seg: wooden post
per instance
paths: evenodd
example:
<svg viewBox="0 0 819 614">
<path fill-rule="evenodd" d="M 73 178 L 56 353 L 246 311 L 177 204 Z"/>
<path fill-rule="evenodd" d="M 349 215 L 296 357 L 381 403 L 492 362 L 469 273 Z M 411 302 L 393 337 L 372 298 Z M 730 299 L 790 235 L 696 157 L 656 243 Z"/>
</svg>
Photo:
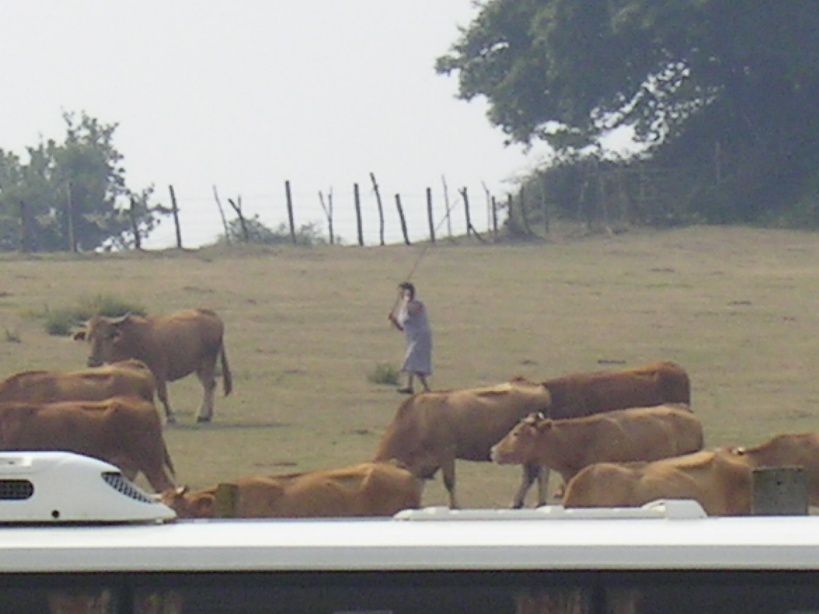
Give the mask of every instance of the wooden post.
<svg viewBox="0 0 819 614">
<path fill-rule="evenodd" d="M 436 243 L 434 220 L 433 216 L 432 199 L 432 193 L 431 188 L 427 187 L 426 190 L 427 208 L 429 229 L 430 233 L 430 240 L 432 244 Z"/>
<path fill-rule="evenodd" d="M 507 196 L 507 213 L 508 217 L 507 222 L 507 226 L 510 232 L 513 237 L 517 234 L 518 228 L 514 211 L 513 197 L 510 192 Z"/>
<path fill-rule="evenodd" d="M 239 494 L 238 484 L 233 483 L 218 483 L 214 497 L 214 509 L 216 518 L 235 518 L 238 512 Z"/>
<path fill-rule="evenodd" d="M 357 223 L 357 234 L 359 246 L 364 246 L 363 231 L 361 211 L 359 187 L 358 183 L 354 183 L 354 201 Z"/>
<path fill-rule="evenodd" d="M 752 515 L 808 515 L 808 505 L 807 477 L 802 467 L 763 467 L 752 470 L 752 504 L 751 511 Z"/>
<path fill-rule="evenodd" d="M 547 201 L 546 178 L 546 174 L 541 174 L 540 179 L 541 209 L 542 208 L 543 225 L 544 235 L 548 235 L 550 230 L 550 222 Z"/>
<path fill-rule="evenodd" d="M 68 245 L 68 251 L 77 253 L 77 243 L 75 234 L 74 217 L 74 211 L 72 195 L 72 185 L 70 180 L 67 185 L 66 215 L 67 221 Z"/>
<path fill-rule="evenodd" d="M 296 245 L 296 238 L 292 199 L 289 179 L 285 181 L 286 201 L 290 233 L 292 245 Z"/>
<path fill-rule="evenodd" d="M 26 253 L 31 251 L 30 227 L 28 221 L 28 214 L 27 207 L 24 201 L 19 201 L 20 223 L 20 251 Z"/>
<path fill-rule="evenodd" d="M 446 216 L 448 235 L 449 239 L 452 240 L 452 231 L 450 211 L 450 203 L 448 193 L 448 188 L 445 176 L 442 176 L 443 189 L 445 208 L 446 206 Z"/>
<path fill-rule="evenodd" d="M 385 246 L 384 231 L 384 222 L 383 207 L 379 189 L 376 179 L 373 172 L 370 172 L 370 177 L 373 185 L 373 189 L 376 197 L 377 205 L 379 216 L 379 229 L 380 245 Z"/>
<path fill-rule="evenodd" d="M 408 235 L 406 223 L 402 206 L 400 196 L 400 194 L 395 194 L 396 206 L 399 214 L 400 222 L 405 244 L 407 245 L 411 245 Z"/>
<path fill-rule="evenodd" d="M 466 227 L 466 231 L 467 237 L 471 236 L 472 232 L 472 226 L 471 222 L 469 202 L 467 192 L 467 188 L 465 187 L 460 190 L 460 193 L 464 203 L 465 213 Z"/>
<path fill-rule="evenodd" d="M 136 210 L 136 199 L 131 195 L 130 202 L 129 214 L 133 235 L 134 233 L 134 243 L 135 249 L 140 250 L 142 249 L 141 242 L 141 238 L 138 225 Z"/>
<path fill-rule="evenodd" d="M 521 215 L 522 225 L 525 232 L 528 236 L 535 236 L 529 224 L 528 219 L 525 201 L 525 194 L 524 187 L 525 186 L 521 185 L 519 195 L 519 202 Z"/>
<path fill-rule="evenodd" d="M 227 245 L 231 245 L 231 240 L 229 228 L 223 208 L 222 204 L 217 191 L 217 188 L 214 184 L 212 187 L 214 196 L 223 225 L 225 240 Z"/>
<path fill-rule="evenodd" d="M 241 196 L 238 196 L 237 201 L 235 201 L 232 199 L 228 198 L 228 202 L 237 214 L 242 232 L 243 242 L 248 243 L 250 240 L 249 233 L 243 213 L 242 208 Z"/>
<path fill-rule="evenodd" d="M 176 235 L 176 243 L 178 249 L 182 249 L 182 241 L 181 230 L 178 213 L 178 207 L 174 189 L 173 185 L 169 185 L 169 191 L 171 200 L 173 217 L 175 225 Z"/>
<path fill-rule="evenodd" d="M 498 231 L 497 208 L 497 204 L 496 199 L 493 195 L 491 199 L 492 215 L 492 219 L 493 237 L 496 242 L 498 238 Z"/>
<path fill-rule="evenodd" d="M 319 190 L 319 198 L 321 206 L 324 211 L 328 221 L 328 229 L 330 245 L 334 245 L 333 211 L 332 192 L 332 188 L 330 188 L 328 195 L 327 204 L 325 201 L 323 193 Z"/>
</svg>

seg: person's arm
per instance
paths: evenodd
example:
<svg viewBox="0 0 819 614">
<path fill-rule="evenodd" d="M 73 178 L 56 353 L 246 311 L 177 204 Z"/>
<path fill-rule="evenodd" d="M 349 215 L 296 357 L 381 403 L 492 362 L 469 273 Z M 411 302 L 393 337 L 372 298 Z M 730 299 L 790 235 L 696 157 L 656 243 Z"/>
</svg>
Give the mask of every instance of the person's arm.
<svg viewBox="0 0 819 614">
<path fill-rule="evenodd" d="M 390 312 L 388 315 L 388 319 L 393 325 L 396 329 L 403 332 L 404 329 L 398 321 L 394 313 Z"/>
</svg>

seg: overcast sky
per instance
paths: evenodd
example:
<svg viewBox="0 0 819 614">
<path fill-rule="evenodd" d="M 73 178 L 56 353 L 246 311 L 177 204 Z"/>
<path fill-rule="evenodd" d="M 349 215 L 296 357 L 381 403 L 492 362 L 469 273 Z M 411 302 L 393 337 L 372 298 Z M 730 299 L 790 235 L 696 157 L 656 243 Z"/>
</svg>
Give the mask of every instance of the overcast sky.
<svg viewBox="0 0 819 614">
<path fill-rule="evenodd" d="M 167 201 L 167 185 L 173 183 L 182 209 L 186 247 L 212 240 L 221 228 L 211 186 L 216 185 L 223 197 L 242 195 L 244 206 L 273 226 L 284 218 L 284 179 L 292 181 L 297 222 L 323 221 L 317 190 L 335 190 L 336 227 L 349 243 L 355 239 L 351 184 L 361 183 L 368 242 L 377 237 L 377 220 L 368 173 L 374 171 L 386 202 L 388 239 L 399 239 L 393 195 L 399 191 L 413 218 L 409 230 L 419 239 L 426 231 L 424 188 L 433 187 L 437 206 L 443 212 L 441 176 L 446 175 L 452 197 L 464 185 L 480 206 L 479 227 L 486 223 L 482 182 L 502 194 L 504 180 L 530 165 L 536 154 L 526 155 L 520 147 L 503 147 L 503 133 L 487 123 L 485 101 L 464 102 L 456 99 L 457 79 L 434 74 L 434 62 L 458 37 L 458 26 L 467 26 L 476 13 L 472 0 L 117 0 L 3 0 L 0 4 L 2 98 L 0 102 L 0 147 L 20 153 L 41 138 L 63 138 L 62 111 L 84 111 L 106 123 L 119 123 L 114 142 L 125 158 L 128 185 L 135 189 L 153 183 L 160 199 Z M 168 221 L 151 242 L 155 247 L 169 244 L 173 235 Z M 464 217 L 460 209 L 452 214 L 456 224 Z"/>
</svg>

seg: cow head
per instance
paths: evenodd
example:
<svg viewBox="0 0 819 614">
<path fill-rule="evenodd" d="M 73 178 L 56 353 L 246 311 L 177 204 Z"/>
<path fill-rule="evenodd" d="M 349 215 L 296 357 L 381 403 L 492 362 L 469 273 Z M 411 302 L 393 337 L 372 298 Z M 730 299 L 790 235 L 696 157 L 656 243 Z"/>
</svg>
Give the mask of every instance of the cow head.
<svg viewBox="0 0 819 614">
<path fill-rule="evenodd" d="M 188 486 L 181 486 L 164 491 L 161 496 L 162 503 L 173 509 L 179 518 L 212 518 L 214 515 L 214 497 L 213 493 L 204 492 L 202 493 L 189 493 Z"/>
<path fill-rule="evenodd" d="M 86 329 L 75 334 L 74 339 L 80 341 L 87 341 L 90 345 L 90 353 L 86 364 L 93 368 L 102 364 L 124 360 L 134 357 L 130 347 L 129 333 L 132 323 L 130 313 L 117 318 L 111 318 L 103 316 L 95 316 L 86 324 Z"/>
<path fill-rule="evenodd" d="M 551 425 L 551 420 L 547 419 L 543 413 L 538 412 L 530 414 L 520 421 L 504 438 L 491 448 L 490 455 L 492 461 L 501 464 L 527 464 L 535 451 L 538 435 L 544 424 Z"/>
</svg>

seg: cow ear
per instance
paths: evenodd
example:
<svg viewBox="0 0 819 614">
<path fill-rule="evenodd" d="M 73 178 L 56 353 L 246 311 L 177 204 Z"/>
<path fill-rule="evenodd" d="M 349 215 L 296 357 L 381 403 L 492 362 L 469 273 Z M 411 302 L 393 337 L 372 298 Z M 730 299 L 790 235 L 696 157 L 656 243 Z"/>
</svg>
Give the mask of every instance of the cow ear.
<svg viewBox="0 0 819 614">
<path fill-rule="evenodd" d="M 77 332 L 73 335 L 73 339 L 76 341 L 84 341 L 86 338 L 86 331 L 81 331 Z"/>
</svg>

